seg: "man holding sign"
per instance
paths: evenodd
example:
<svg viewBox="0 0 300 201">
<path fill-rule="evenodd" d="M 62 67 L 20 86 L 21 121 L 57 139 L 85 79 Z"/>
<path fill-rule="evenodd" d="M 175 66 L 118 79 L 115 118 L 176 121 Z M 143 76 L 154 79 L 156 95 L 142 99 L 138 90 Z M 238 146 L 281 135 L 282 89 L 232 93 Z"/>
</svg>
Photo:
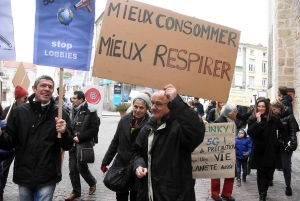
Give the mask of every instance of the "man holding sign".
<svg viewBox="0 0 300 201">
<path fill-rule="evenodd" d="M 17 147 L 14 167 L 13 182 L 19 185 L 19 197 L 21 201 L 38 200 L 51 201 L 57 182 L 61 181 L 62 177 L 61 168 L 61 148 L 68 151 L 73 145 L 73 136 L 72 136 L 70 120 L 66 112 L 63 111 L 62 119 L 57 118 L 58 113 L 58 109 L 52 96 L 54 86 L 54 82 L 51 77 L 43 75 L 36 80 L 32 88 L 34 92 L 29 98 L 29 102 L 21 105 L 12 110 L 7 122 L 6 132 L 0 130 L 0 148 L 6 150 L 10 150 Z M 61 132 L 61 138 L 57 138 L 57 132 Z"/>
<path fill-rule="evenodd" d="M 201 144 L 204 138 L 205 128 L 202 119 L 199 119 L 197 112 L 190 109 L 177 93 L 177 89 L 170 84 L 165 86 L 164 91 L 159 91 L 153 94 L 151 98 L 152 108 L 151 106 L 152 117 L 147 123 L 141 131 L 134 146 L 135 157 L 134 168 L 136 175 L 141 181 L 137 197 L 137 201 L 145 201 L 143 200 L 156 201 L 162 200 L 169 201 L 173 201 L 177 200 L 186 201 L 195 201 L 194 181 L 192 177 L 191 154 L 197 146 Z"/>
</svg>

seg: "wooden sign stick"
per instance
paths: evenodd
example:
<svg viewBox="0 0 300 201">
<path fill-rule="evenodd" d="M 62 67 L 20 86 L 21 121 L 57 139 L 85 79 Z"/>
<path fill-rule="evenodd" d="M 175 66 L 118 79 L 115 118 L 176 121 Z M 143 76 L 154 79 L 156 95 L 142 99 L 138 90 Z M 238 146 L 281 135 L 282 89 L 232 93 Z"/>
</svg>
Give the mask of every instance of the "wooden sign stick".
<svg viewBox="0 0 300 201">
<path fill-rule="evenodd" d="M 58 108 L 58 118 L 61 119 L 62 117 L 62 101 L 63 89 L 64 91 L 63 86 L 63 72 L 64 74 L 63 68 L 60 68 L 60 72 L 59 85 L 59 93 Z M 57 138 L 61 138 L 61 134 L 62 133 L 58 132 Z"/>
<path fill-rule="evenodd" d="M 9 116 L 13 105 L 15 104 L 16 100 L 15 101 L 14 99 L 13 104 L 11 104 L 8 112 L 6 116 L 5 121 L 7 122 Z M 24 74 L 23 78 L 20 85 L 21 87 L 25 79 L 27 74 Z"/>
</svg>

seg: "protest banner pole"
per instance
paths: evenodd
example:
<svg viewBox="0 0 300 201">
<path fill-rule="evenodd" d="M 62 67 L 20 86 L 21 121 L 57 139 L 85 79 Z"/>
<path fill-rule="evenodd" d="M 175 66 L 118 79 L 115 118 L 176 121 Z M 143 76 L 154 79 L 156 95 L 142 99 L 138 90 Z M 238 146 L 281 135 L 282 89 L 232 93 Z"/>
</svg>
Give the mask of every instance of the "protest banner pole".
<svg viewBox="0 0 300 201">
<path fill-rule="evenodd" d="M 8 112 L 6 116 L 5 121 L 7 122 L 9 116 L 12 108 L 13 104 L 15 104 L 16 100 L 14 100 L 12 104 L 11 104 Z"/>
<path fill-rule="evenodd" d="M 60 74 L 59 81 L 59 94 L 58 109 L 58 118 L 61 119 L 62 117 L 62 97 L 61 99 L 63 92 L 63 72 L 64 74 L 63 68 L 60 68 L 60 72 L 59 76 Z M 61 134 L 62 133 L 58 132 L 57 138 L 61 138 Z"/>
<path fill-rule="evenodd" d="M 13 104 L 11 104 L 8 112 L 6 116 L 5 121 L 7 122 L 9 116 L 13 105 L 15 104 L 16 100 L 15 101 L 14 99 Z M 21 87 L 25 79 L 27 74 L 26 73 L 23 77 L 23 78 L 22 80 L 20 85 Z"/>
</svg>

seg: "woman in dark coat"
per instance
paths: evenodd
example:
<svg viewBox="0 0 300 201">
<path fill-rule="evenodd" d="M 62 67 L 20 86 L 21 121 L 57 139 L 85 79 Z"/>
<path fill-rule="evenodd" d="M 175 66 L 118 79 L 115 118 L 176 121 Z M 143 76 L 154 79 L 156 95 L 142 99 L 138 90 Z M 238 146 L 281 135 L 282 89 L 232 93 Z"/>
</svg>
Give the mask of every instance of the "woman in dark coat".
<svg viewBox="0 0 300 201">
<path fill-rule="evenodd" d="M 119 122 L 116 132 L 112 141 L 102 161 L 101 169 L 104 173 L 109 169 L 105 166 L 109 165 L 115 156 L 117 153 L 117 155 L 113 163 L 114 166 L 121 167 L 127 167 L 130 163 L 133 156 L 132 146 L 133 146 L 140 131 L 144 126 L 150 117 L 147 112 L 150 108 L 151 104 L 150 97 L 143 93 L 139 93 L 133 101 L 133 111 L 125 115 Z M 130 191 L 130 201 L 135 201 L 137 194 L 137 183 L 138 179 L 136 178 L 131 190 Z M 116 197 L 117 201 L 128 201 L 129 192 L 116 192 Z"/>
<path fill-rule="evenodd" d="M 212 123 L 220 116 L 220 112 L 224 104 L 223 102 L 216 102 L 216 108 L 212 108 L 209 112 L 207 118 L 206 116 L 206 120 L 210 123 Z"/>
<path fill-rule="evenodd" d="M 291 158 L 293 153 L 297 148 L 297 138 L 296 134 L 299 130 L 299 128 L 295 118 L 292 113 L 291 108 L 288 107 L 283 105 L 280 100 L 277 100 L 271 103 L 272 110 L 275 114 L 279 115 L 280 119 L 285 127 L 288 134 L 288 142 L 285 146 L 281 151 L 282 167 L 286 185 L 286 189 L 285 193 L 288 197 L 292 195 L 291 182 Z"/>
<path fill-rule="evenodd" d="M 251 167 L 253 169 L 257 169 L 257 182 L 260 199 L 260 201 L 265 201 L 270 182 L 273 180 L 273 175 L 276 168 L 280 168 L 281 166 L 280 154 L 280 150 L 287 138 L 287 133 L 282 123 L 278 117 L 272 112 L 269 101 L 265 100 L 259 100 L 256 104 L 255 109 L 252 115 L 248 121 L 248 135 L 252 138 L 253 144 L 251 158 L 252 156 Z"/>
</svg>

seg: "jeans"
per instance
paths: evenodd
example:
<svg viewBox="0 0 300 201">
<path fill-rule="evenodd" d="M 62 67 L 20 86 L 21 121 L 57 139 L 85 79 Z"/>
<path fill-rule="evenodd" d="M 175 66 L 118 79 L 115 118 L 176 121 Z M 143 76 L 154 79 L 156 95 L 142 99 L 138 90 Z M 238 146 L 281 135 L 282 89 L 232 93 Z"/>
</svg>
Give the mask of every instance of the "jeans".
<svg viewBox="0 0 300 201">
<path fill-rule="evenodd" d="M 243 177 L 246 177 L 247 173 L 247 159 L 238 159 L 237 157 L 236 161 L 237 177 L 237 179 L 240 179 L 241 177 L 241 168 L 242 166 L 243 173 Z"/>
<path fill-rule="evenodd" d="M 288 152 L 284 150 L 281 151 L 282 166 L 285 182 L 286 186 L 289 187 L 291 186 L 291 158 L 293 153 L 292 151 Z"/>
<path fill-rule="evenodd" d="M 0 194 L 2 192 L 4 192 L 4 188 L 5 188 L 9 172 L 10 167 L 15 157 L 15 154 L 12 155 L 12 156 L 3 161 L 2 166 L 3 164 L 3 175 L 0 180 L 1 180 L 0 190 Z"/>
<path fill-rule="evenodd" d="M 20 201 L 52 201 L 54 192 L 56 187 L 56 184 L 50 184 L 52 185 L 43 186 L 43 187 L 35 188 L 24 186 L 20 186 L 19 184 L 19 193 Z"/>
<path fill-rule="evenodd" d="M 69 152 L 69 168 L 70 172 L 69 174 L 71 182 L 73 189 L 72 193 L 78 196 L 81 196 L 81 191 L 80 174 L 83 178 L 88 184 L 91 187 L 96 184 L 97 181 L 96 180 L 91 173 L 89 169 L 87 164 L 81 164 L 77 162 L 76 151 L 76 147 L 73 147 Z"/>
</svg>

